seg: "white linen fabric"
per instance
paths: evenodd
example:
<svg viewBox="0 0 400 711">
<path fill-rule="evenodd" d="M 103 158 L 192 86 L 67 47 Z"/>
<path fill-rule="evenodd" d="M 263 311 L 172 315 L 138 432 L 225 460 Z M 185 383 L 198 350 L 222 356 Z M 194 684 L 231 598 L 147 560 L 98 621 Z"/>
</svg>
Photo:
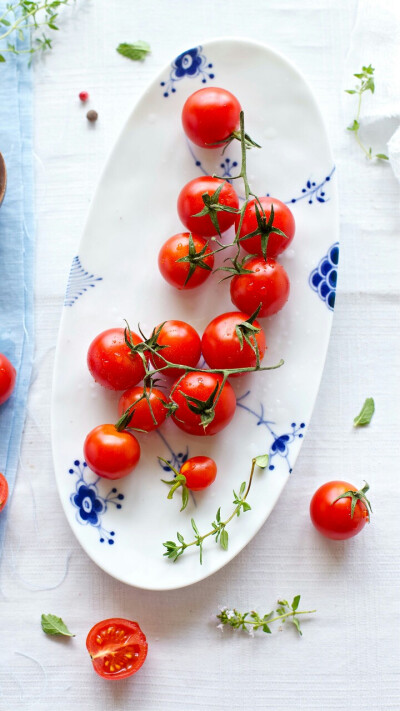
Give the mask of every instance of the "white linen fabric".
<svg viewBox="0 0 400 711">
<path fill-rule="evenodd" d="M 399 565 L 398 541 L 399 379 L 395 365 L 398 360 L 399 232 L 399 187 L 389 164 L 368 163 L 346 128 L 352 117 L 353 97 L 343 94 L 360 62 L 376 66 L 377 96 L 388 77 L 381 73 L 379 61 L 394 48 L 386 35 L 361 35 L 358 57 L 349 65 L 346 59 L 357 8 L 354 0 L 254 0 L 250 3 L 176 0 L 124 0 L 81 2 L 61 15 L 52 53 L 36 64 L 36 206 L 37 224 L 36 329 L 37 351 L 17 484 L 10 506 L 8 530 L 1 567 L 0 708 L 5 711 L 62 711 L 257 709 L 276 711 L 314 710 L 361 711 L 400 709 Z M 232 35 L 262 40 L 289 57 L 308 78 L 324 115 L 336 159 L 340 191 L 341 252 L 336 310 L 328 358 L 312 421 L 291 479 L 272 514 L 258 535 L 231 564 L 200 584 L 178 591 L 150 593 L 125 586 L 106 575 L 85 556 L 66 522 L 56 490 L 51 457 L 49 405 L 55 342 L 70 262 L 77 249 L 83 221 L 101 169 L 131 107 L 156 73 L 178 53 L 211 37 Z M 147 663 L 135 677 L 112 685 L 94 674 L 84 645 L 87 632 L 94 623 L 112 615 L 138 620 L 149 639 Z M 339 477 L 358 485 L 369 481 L 374 521 L 357 538 L 341 544 L 321 538 L 310 524 L 308 510 L 311 495 L 321 483 Z M 210 617 L 222 605 L 268 612 L 279 595 L 288 597 L 301 593 L 301 609 L 317 608 L 317 614 L 303 623 L 304 636 L 297 639 L 294 627 L 255 637 L 216 629 L 217 620 Z M 70 640 L 45 637 L 39 626 L 42 611 L 61 616 L 77 636 Z M 114 51 L 120 41 L 149 40 L 153 51 L 143 64 L 129 62 Z M 352 422 L 366 396 L 375 396 L 376 413 L 370 427 L 354 431 Z M 372 125 L 366 129 L 375 151 L 385 151 L 384 135 Z M 89 107 L 99 111 L 98 123 L 89 125 L 84 116 Z M 79 105 L 78 91 L 90 91 L 90 105 Z M 399 87 L 392 82 L 394 107 L 399 107 Z M 360 1 L 358 27 L 367 3 Z M 163 190 L 155 175 L 154 191 Z M 399 64 L 393 55 L 393 75 Z M 389 23 L 395 33 L 395 15 Z"/>
</svg>

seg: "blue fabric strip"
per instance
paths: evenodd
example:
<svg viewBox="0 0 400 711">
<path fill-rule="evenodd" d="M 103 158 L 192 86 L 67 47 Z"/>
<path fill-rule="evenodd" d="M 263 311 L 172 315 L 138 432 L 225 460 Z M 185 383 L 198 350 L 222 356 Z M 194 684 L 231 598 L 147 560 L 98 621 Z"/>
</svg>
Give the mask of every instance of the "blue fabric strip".
<svg viewBox="0 0 400 711">
<path fill-rule="evenodd" d="M 0 471 L 6 476 L 11 493 L 14 486 L 19 460 L 20 442 L 24 425 L 27 399 L 31 375 L 34 345 L 33 301 L 34 279 L 34 244 L 32 126 L 32 73 L 28 65 L 28 55 L 16 56 L 9 52 L 4 54 L 6 62 L 0 64 L 0 152 L 4 155 L 7 171 L 7 189 L 3 204 L 0 208 L 0 351 L 8 357 L 17 370 L 17 380 L 15 390 L 9 401 L 0 407 Z M 7 505 L 0 517 L 0 552 L 3 545 L 7 516 Z M 17 42 L 19 49 L 29 49 L 29 39 Z M 0 17 L 6 5 L 0 1 Z"/>
</svg>

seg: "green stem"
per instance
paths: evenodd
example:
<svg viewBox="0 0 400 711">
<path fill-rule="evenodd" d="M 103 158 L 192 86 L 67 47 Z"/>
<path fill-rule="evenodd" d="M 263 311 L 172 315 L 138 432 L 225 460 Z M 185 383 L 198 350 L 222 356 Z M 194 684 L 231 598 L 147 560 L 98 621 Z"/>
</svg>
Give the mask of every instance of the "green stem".
<svg viewBox="0 0 400 711">
<path fill-rule="evenodd" d="M 299 615 L 316 613 L 317 609 L 309 611 L 291 611 L 267 620 L 268 625 L 275 621 L 282 620 L 289 617 L 294 617 Z M 246 625 L 256 625 L 260 626 L 260 621 L 254 621 L 245 619 L 247 620 L 244 621 Z"/>
</svg>

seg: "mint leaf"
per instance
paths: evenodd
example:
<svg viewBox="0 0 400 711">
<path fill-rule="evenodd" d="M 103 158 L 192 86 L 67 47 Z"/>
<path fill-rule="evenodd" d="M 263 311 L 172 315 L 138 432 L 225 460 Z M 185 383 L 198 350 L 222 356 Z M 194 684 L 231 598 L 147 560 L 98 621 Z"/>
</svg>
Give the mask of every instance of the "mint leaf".
<svg viewBox="0 0 400 711">
<path fill-rule="evenodd" d="M 363 426 L 368 425 L 370 422 L 374 413 L 375 409 L 374 399 L 371 397 L 366 399 L 362 407 L 360 412 L 354 419 L 354 427 Z"/>
<path fill-rule="evenodd" d="M 75 635 L 70 632 L 65 624 L 61 618 L 51 614 L 41 614 L 41 625 L 42 629 L 46 634 L 53 635 L 61 635 L 69 637 L 74 637 Z"/>
<path fill-rule="evenodd" d="M 121 43 L 115 50 L 123 56 L 128 58 L 134 61 L 143 61 L 148 53 L 150 53 L 151 49 L 149 43 L 140 40 L 132 44 L 126 43 Z"/>
</svg>

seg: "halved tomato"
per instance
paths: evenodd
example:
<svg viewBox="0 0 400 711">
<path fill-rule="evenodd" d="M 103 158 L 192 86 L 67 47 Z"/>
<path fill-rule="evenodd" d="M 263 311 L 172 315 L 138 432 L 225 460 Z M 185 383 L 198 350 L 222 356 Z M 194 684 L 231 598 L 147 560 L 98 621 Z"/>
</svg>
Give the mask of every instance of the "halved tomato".
<svg viewBox="0 0 400 711">
<path fill-rule="evenodd" d="M 86 641 L 86 647 L 91 657 L 94 669 L 103 678 L 113 680 L 123 679 L 136 673 L 143 664 L 146 658 L 148 649 L 146 638 L 137 622 L 132 621 L 121 618 L 110 618 L 97 623 L 89 632 Z"/>
<path fill-rule="evenodd" d="M 9 491 L 8 484 L 7 480 L 4 475 L 0 473 L 0 512 L 3 510 L 7 502 L 8 498 Z"/>
</svg>

